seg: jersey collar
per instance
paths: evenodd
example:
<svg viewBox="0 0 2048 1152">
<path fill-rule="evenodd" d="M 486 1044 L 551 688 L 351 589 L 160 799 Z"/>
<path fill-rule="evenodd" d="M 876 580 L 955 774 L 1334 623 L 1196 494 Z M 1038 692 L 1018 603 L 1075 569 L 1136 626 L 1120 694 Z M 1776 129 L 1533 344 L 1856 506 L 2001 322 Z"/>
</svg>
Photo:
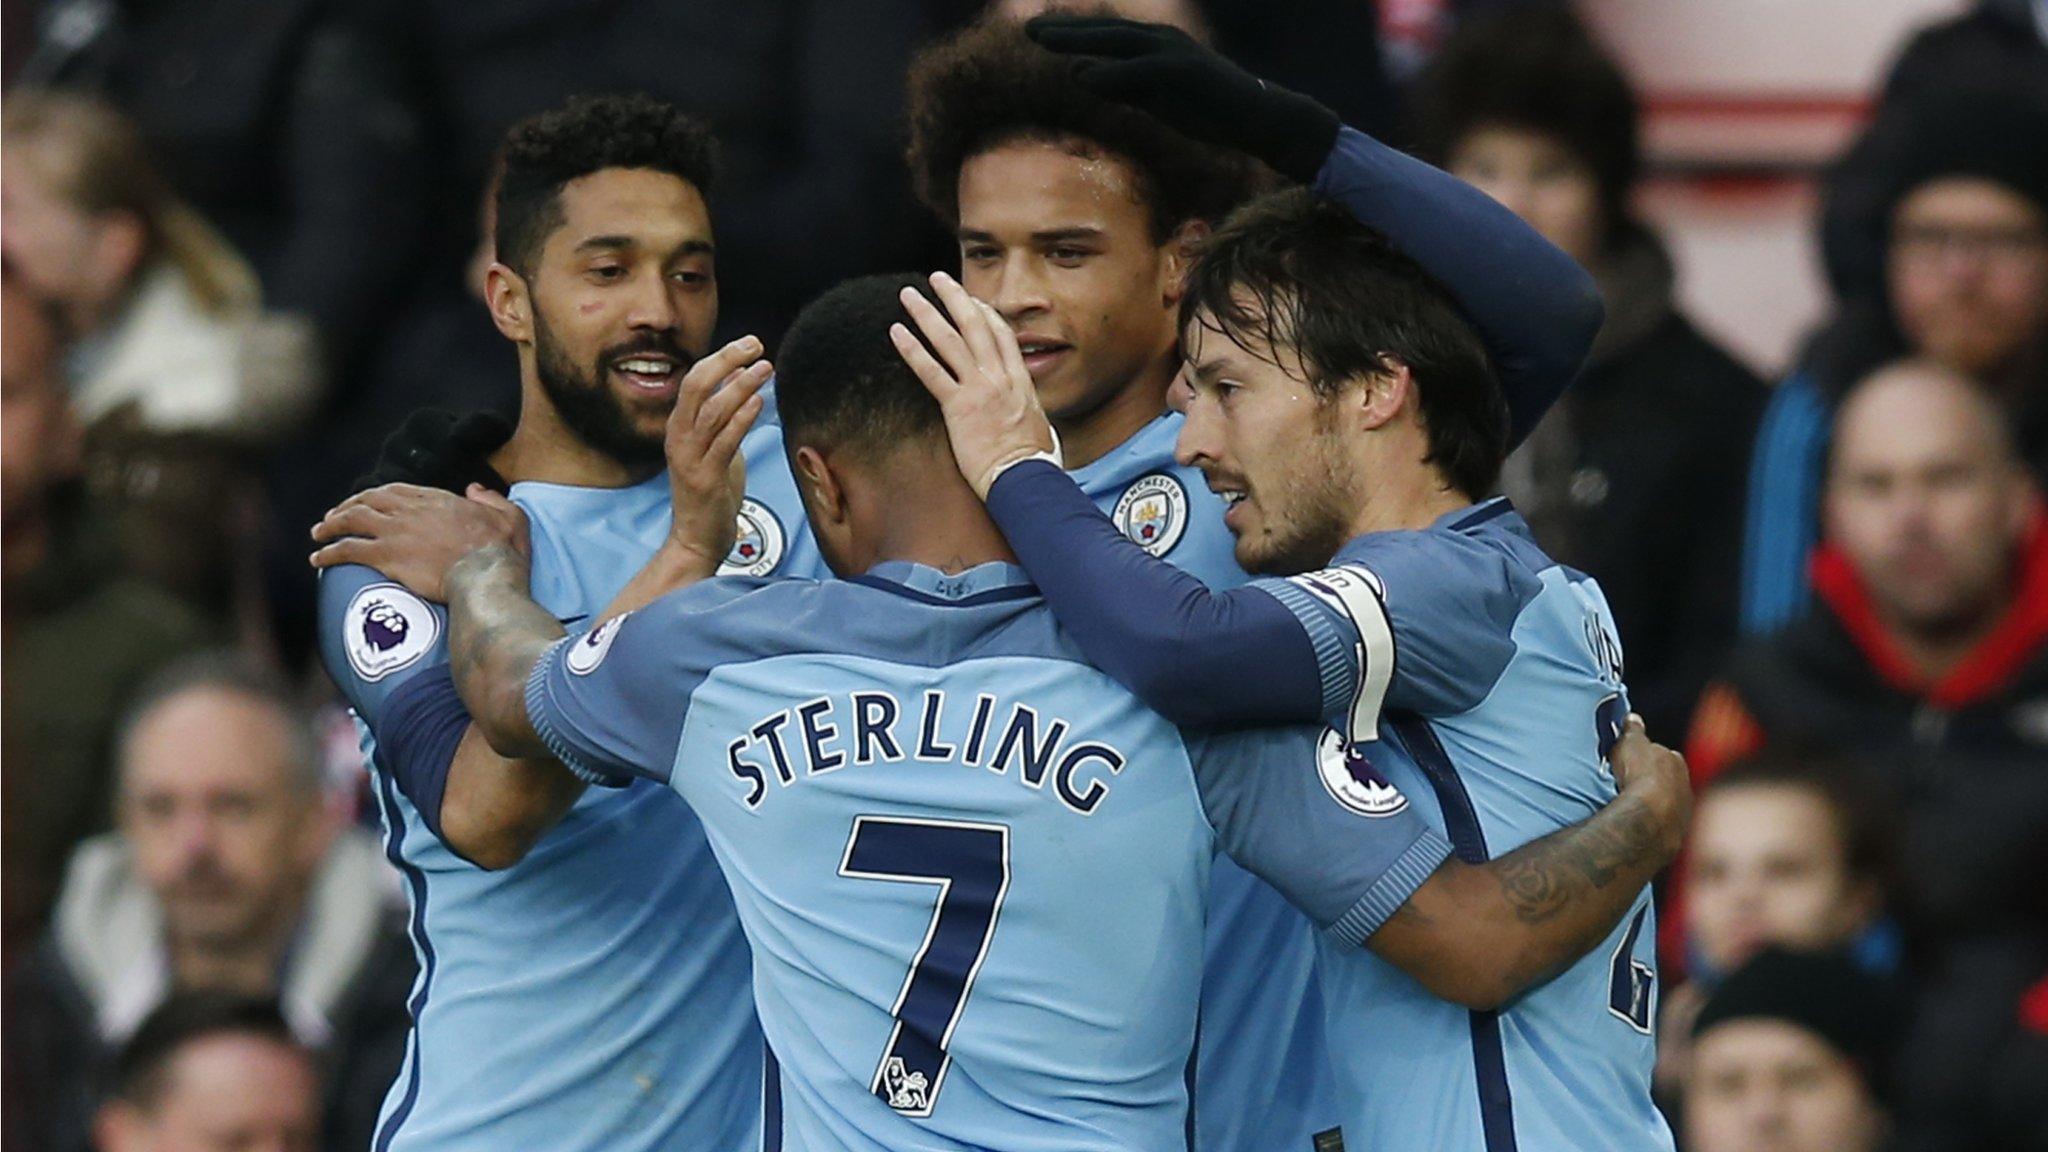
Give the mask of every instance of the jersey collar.
<svg viewBox="0 0 2048 1152">
<path fill-rule="evenodd" d="M 886 561 L 855 578 L 855 582 L 935 604 L 960 605 L 1026 597 L 1037 594 L 1025 572 L 1020 566 L 999 562 L 985 563 L 955 574 L 947 574 L 926 565 L 903 561 Z"/>
</svg>

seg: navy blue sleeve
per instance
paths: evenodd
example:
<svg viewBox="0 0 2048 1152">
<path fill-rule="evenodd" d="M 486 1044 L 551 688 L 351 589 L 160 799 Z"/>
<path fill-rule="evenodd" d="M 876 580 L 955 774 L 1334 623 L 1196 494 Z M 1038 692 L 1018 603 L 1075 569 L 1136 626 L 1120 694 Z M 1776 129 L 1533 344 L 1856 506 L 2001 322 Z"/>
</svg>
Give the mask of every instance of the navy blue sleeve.
<svg viewBox="0 0 2048 1152">
<path fill-rule="evenodd" d="M 439 664 L 406 681 L 387 698 L 380 724 L 374 729 L 376 761 L 420 814 L 435 838 L 444 840 L 440 818 L 447 781 L 457 749 L 472 720 L 457 691 L 448 665 Z"/>
<path fill-rule="evenodd" d="M 1342 204 L 1356 219 L 1379 231 L 1444 287 L 1476 327 L 1495 363 L 1511 414 L 1512 443 L 1520 443 L 1576 376 L 1603 322 L 1604 308 L 1593 277 L 1509 210 L 1469 184 L 1347 127 L 1342 130 L 1315 183 L 1316 190 Z"/>
<path fill-rule="evenodd" d="M 1132 542 L 1107 518 L 1065 472 L 1048 462 L 1034 461 L 1012 467 L 999 476 L 988 495 L 988 509 L 1062 625 L 1074 635 L 1088 660 L 1136 693 L 1149 707 L 1179 724 L 1315 722 L 1324 711 L 1319 656 L 1300 620 L 1269 593 L 1249 587 L 1219 592 Z"/>
<path fill-rule="evenodd" d="M 440 834 L 440 807 L 454 752 L 471 719 L 456 693 L 447 668 L 445 607 L 429 603 L 371 568 L 353 565 L 326 570 L 320 577 L 318 620 L 320 648 L 324 666 L 374 741 L 370 755 L 420 813 L 437 838 Z"/>
</svg>

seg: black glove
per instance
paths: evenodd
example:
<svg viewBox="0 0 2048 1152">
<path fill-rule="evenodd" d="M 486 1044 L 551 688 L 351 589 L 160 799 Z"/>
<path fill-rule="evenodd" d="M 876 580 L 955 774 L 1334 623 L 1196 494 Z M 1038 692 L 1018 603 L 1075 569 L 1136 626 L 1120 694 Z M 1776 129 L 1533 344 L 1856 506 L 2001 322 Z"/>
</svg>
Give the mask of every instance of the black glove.
<svg viewBox="0 0 2048 1152">
<path fill-rule="evenodd" d="M 1149 113 L 1192 138 L 1250 153 L 1287 177 L 1312 183 L 1334 146 L 1341 124 L 1336 114 L 1313 99 L 1263 81 L 1174 27 L 1113 18 L 1043 15 L 1026 22 L 1026 35 L 1050 51 L 1078 58 L 1075 75 L 1090 91 Z"/>
<path fill-rule="evenodd" d="M 512 424 L 494 412 L 480 411 L 460 416 L 442 409 L 423 409 L 414 411 L 397 430 L 385 439 L 372 471 L 356 480 L 351 491 L 358 492 L 390 483 L 405 483 L 442 489 L 462 494 L 470 483 L 480 483 L 502 494 L 509 490 L 509 485 L 488 462 L 488 455 L 504 445 L 512 433 Z"/>
</svg>

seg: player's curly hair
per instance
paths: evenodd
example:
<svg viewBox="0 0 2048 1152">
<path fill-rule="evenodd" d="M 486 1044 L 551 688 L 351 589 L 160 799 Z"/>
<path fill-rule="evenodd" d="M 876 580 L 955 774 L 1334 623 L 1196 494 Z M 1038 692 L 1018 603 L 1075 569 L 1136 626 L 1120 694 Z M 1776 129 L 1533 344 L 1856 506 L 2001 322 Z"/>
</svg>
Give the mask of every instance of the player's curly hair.
<svg viewBox="0 0 2048 1152">
<path fill-rule="evenodd" d="M 902 287 L 912 287 L 931 295 L 925 276 L 915 273 L 893 273 L 845 280 L 807 304 L 788 328 L 775 356 L 777 410 L 787 445 L 847 445 L 863 451 L 881 451 L 910 440 L 945 435 L 940 407 L 896 350 L 888 332 L 891 323 L 902 322 L 914 333 L 919 332 L 898 297 Z"/>
<path fill-rule="evenodd" d="M 1021 139 L 1066 142 L 1086 154 L 1100 150 L 1131 165 L 1151 220 L 1153 242 L 1163 243 L 1187 220 L 1215 221 L 1277 180 L 1251 157 L 1190 140 L 1148 114 L 1093 94 L 1073 78 L 1070 62 L 1030 41 L 1018 23 L 992 20 L 969 27 L 921 52 L 910 67 L 907 103 L 911 139 L 906 154 L 917 196 L 950 228 L 957 227 L 959 178 L 963 165 L 978 154 Z"/>
<path fill-rule="evenodd" d="M 575 96 L 561 107 L 529 117 L 510 129 L 502 146 L 502 170 L 496 193 L 495 244 L 499 260 L 529 278 L 547 237 L 564 222 L 559 193 L 572 180 L 609 168 L 646 169 L 668 173 L 688 182 L 708 197 L 718 169 L 718 144 L 707 126 L 665 102 L 644 94 Z"/>
</svg>

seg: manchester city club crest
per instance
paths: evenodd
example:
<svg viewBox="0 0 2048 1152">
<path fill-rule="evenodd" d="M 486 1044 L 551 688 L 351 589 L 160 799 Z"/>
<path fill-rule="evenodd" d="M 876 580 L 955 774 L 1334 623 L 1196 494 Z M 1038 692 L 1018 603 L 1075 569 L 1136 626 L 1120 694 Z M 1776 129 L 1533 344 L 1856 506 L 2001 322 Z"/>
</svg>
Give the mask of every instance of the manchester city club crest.
<svg viewBox="0 0 2048 1152">
<path fill-rule="evenodd" d="M 396 583 L 377 583 L 362 588 L 352 598 L 344 614 L 345 646 L 350 665 L 361 679 L 374 682 L 413 663 L 433 648 L 439 636 L 440 618 L 426 602 Z"/>
<path fill-rule="evenodd" d="M 722 576 L 764 576 L 769 574 L 781 563 L 785 548 L 785 535 L 778 519 L 766 506 L 751 498 L 745 498 L 742 503 L 737 522 L 738 532 L 734 547 L 717 573 Z"/>
<path fill-rule="evenodd" d="M 1348 747 L 1343 735 L 1334 729 L 1327 729 L 1319 741 L 1317 751 L 1318 773 L 1327 791 L 1347 809 L 1367 817 L 1387 817 L 1403 811 L 1408 805 L 1408 799 L 1372 765 L 1365 755 L 1354 747 Z"/>
<path fill-rule="evenodd" d="M 1155 557 L 1164 556 L 1178 543 L 1186 527 L 1188 516 L 1188 501 L 1185 489 L 1179 480 L 1167 473 L 1154 473 L 1139 479 L 1126 489 L 1112 511 L 1112 520 L 1125 536 Z"/>
</svg>

